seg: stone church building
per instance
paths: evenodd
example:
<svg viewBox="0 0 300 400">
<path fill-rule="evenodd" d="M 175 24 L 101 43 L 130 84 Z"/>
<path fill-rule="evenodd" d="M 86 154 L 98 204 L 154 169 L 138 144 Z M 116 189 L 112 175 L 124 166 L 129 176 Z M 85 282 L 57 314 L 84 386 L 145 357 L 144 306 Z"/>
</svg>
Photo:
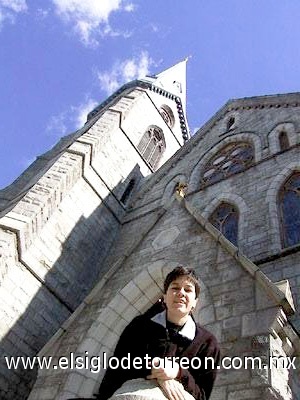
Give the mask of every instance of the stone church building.
<svg viewBox="0 0 300 400">
<path fill-rule="evenodd" d="M 235 368 L 221 367 L 210 400 L 300 400 L 299 366 L 300 290 L 300 93 L 246 98 L 228 101 L 194 136 L 190 137 L 186 113 L 185 61 L 157 75 L 127 83 L 89 114 L 85 126 L 64 138 L 52 149 L 38 158 L 13 184 L 0 191 L 0 329 L 1 339 L 0 400 L 65 400 L 71 397 L 91 397 L 97 391 L 104 373 L 57 364 L 60 357 L 111 355 L 121 332 L 133 317 L 145 311 L 161 297 L 164 276 L 179 264 L 195 268 L 201 282 L 200 303 L 194 318 L 216 335 L 221 347 L 223 357 L 236 358 Z M 31 361 L 36 355 L 52 357 L 51 368 L 25 368 L 18 356 Z M 259 357 L 263 364 L 239 368 L 237 357 Z M 269 355 L 292 361 L 288 365 L 283 362 L 270 364 Z M 18 365 L 9 365 L 13 356 Z"/>
</svg>

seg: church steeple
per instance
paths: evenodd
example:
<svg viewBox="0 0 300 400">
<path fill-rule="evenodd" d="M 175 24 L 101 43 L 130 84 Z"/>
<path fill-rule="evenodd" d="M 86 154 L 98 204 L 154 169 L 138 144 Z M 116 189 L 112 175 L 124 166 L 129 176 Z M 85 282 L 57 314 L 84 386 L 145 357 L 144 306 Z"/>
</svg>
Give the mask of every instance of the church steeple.
<svg viewBox="0 0 300 400">
<path fill-rule="evenodd" d="M 148 76 L 138 81 L 148 85 L 150 90 L 149 94 L 153 102 L 158 110 L 162 110 L 162 108 L 168 107 L 174 117 L 173 129 L 173 133 L 182 145 L 190 137 L 186 114 L 186 65 L 188 58 L 187 58 L 182 61 L 167 69 L 155 75 Z M 164 105 L 162 105 L 162 96 L 164 99 Z"/>
<path fill-rule="evenodd" d="M 186 65 L 188 58 L 163 71 L 155 75 L 148 76 L 129 82 L 125 84 L 115 92 L 106 100 L 89 113 L 87 117 L 87 122 L 115 104 L 120 98 L 128 93 L 134 88 L 140 88 L 148 92 L 148 94 L 156 108 L 162 115 L 170 114 L 166 117 L 171 123 L 166 123 L 172 127 L 173 135 L 176 136 L 176 140 L 182 145 L 190 137 L 186 114 Z"/>
<path fill-rule="evenodd" d="M 180 97 L 184 112 L 186 115 L 186 65 L 188 60 L 188 56 L 187 58 L 171 67 L 161 72 L 156 75 L 150 77 L 146 77 L 145 80 L 150 80 L 156 86 L 161 88 L 179 97 Z"/>
</svg>

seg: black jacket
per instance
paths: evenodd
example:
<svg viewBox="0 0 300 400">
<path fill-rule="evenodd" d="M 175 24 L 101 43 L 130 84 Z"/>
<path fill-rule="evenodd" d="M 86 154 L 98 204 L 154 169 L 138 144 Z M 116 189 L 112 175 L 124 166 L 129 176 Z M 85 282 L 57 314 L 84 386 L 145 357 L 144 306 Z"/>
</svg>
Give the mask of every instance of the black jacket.
<svg viewBox="0 0 300 400">
<path fill-rule="evenodd" d="M 165 314 L 159 313 L 152 316 L 150 311 L 145 314 L 137 317 L 126 327 L 121 336 L 114 352 L 114 356 L 120 360 L 124 357 L 128 358 L 128 353 L 130 353 L 131 364 L 134 357 L 143 357 L 147 354 L 152 358 L 156 356 L 161 357 L 173 356 L 186 357 L 190 360 L 194 357 L 201 359 L 201 368 L 198 367 L 198 361 L 194 363 L 195 369 L 191 366 L 187 369 L 180 368 L 178 380 L 182 383 L 185 389 L 197 400 L 208 400 L 211 392 L 216 375 L 216 367 L 219 361 L 219 348 L 216 339 L 211 333 L 194 322 L 192 318 L 184 327 L 188 337 L 182 336 L 182 334 L 170 334 L 170 329 L 166 329 Z M 120 368 L 116 369 L 108 369 L 101 384 L 97 398 L 101 400 L 107 400 L 127 380 L 139 378 L 144 378 L 151 373 L 151 368 L 147 369 L 145 360 L 143 358 L 142 369 L 137 369 L 133 368 L 127 369 Z M 208 368 L 205 368 L 204 357 L 213 357 L 215 368 L 211 368 L 211 363 L 208 361 Z M 194 332 L 194 336 L 190 334 L 189 330 Z M 188 324 L 191 329 L 188 329 Z"/>
</svg>

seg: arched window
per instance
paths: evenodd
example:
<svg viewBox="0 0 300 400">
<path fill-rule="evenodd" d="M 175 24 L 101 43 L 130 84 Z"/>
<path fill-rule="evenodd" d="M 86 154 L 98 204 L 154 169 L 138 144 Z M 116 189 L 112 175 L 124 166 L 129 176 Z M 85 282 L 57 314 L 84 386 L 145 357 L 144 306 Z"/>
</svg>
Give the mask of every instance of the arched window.
<svg viewBox="0 0 300 400">
<path fill-rule="evenodd" d="M 285 131 L 281 131 L 278 136 L 280 148 L 281 151 L 285 150 L 289 148 L 289 142 L 287 133 Z"/>
<path fill-rule="evenodd" d="M 209 222 L 214 226 L 230 241 L 236 246 L 238 242 L 238 211 L 234 205 L 228 203 L 222 202 L 212 214 L 209 218 Z"/>
<path fill-rule="evenodd" d="M 162 129 L 158 127 L 153 125 L 154 126 L 150 126 L 144 134 L 140 142 L 137 147 L 139 151 L 145 160 L 149 163 L 151 167 L 155 170 L 158 165 L 166 146 L 165 145 L 165 141 Z"/>
<path fill-rule="evenodd" d="M 278 198 L 280 214 L 280 221 L 282 237 L 283 247 L 289 247 L 300 243 L 300 174 L 298 171 L 288 178 L 282 186 L 279 192 Z"/>
<path fill-rule="evenodd" d="M 228 132 L 231 128 L 232 128 L 235 123 L 235 119 L 232 115 L 228 120 L 227 122 L 227 126 L 226 127 Z"/>
<path fill-rule="evenodd" d="M 254 151 L 253 147 L 250 143 L 242 142 L 238 142 L 236 143 L 231 143 L 222 148 L 216 155 L 212 157 L 209 161 L 204 167 L 201 176 L 201 184 L 204 185 L 211 184 L 236 173 L 242 171 L 252 164 L 254 160 Z"/>
</svg>

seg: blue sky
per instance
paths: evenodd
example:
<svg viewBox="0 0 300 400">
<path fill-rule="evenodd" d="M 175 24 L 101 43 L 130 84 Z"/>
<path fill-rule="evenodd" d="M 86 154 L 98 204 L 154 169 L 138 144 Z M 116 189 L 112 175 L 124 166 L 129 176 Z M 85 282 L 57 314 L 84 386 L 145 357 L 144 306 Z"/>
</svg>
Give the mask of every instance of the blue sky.
<svg viewBox="0 0 300 400">
<path fill-rule="evenodd" d="M 300 0 L 163 0 L 11 0 L 0 0 L 0 133 L 1 137 L 0 156 L 1 165 L 0 188 L 5 187 L 20 175 L 35 158 L 51 148 L 60 138 L 83 125 L 87 113 L 104 100 L 111 92 L 124 83 L 148 73 L 156 74 L 191 55 L 187 67 L 187 115 L 191 132 L 199 127 L 231 98 L 300 91 L 299 79 L 300 75 Z"/>
</svg>

